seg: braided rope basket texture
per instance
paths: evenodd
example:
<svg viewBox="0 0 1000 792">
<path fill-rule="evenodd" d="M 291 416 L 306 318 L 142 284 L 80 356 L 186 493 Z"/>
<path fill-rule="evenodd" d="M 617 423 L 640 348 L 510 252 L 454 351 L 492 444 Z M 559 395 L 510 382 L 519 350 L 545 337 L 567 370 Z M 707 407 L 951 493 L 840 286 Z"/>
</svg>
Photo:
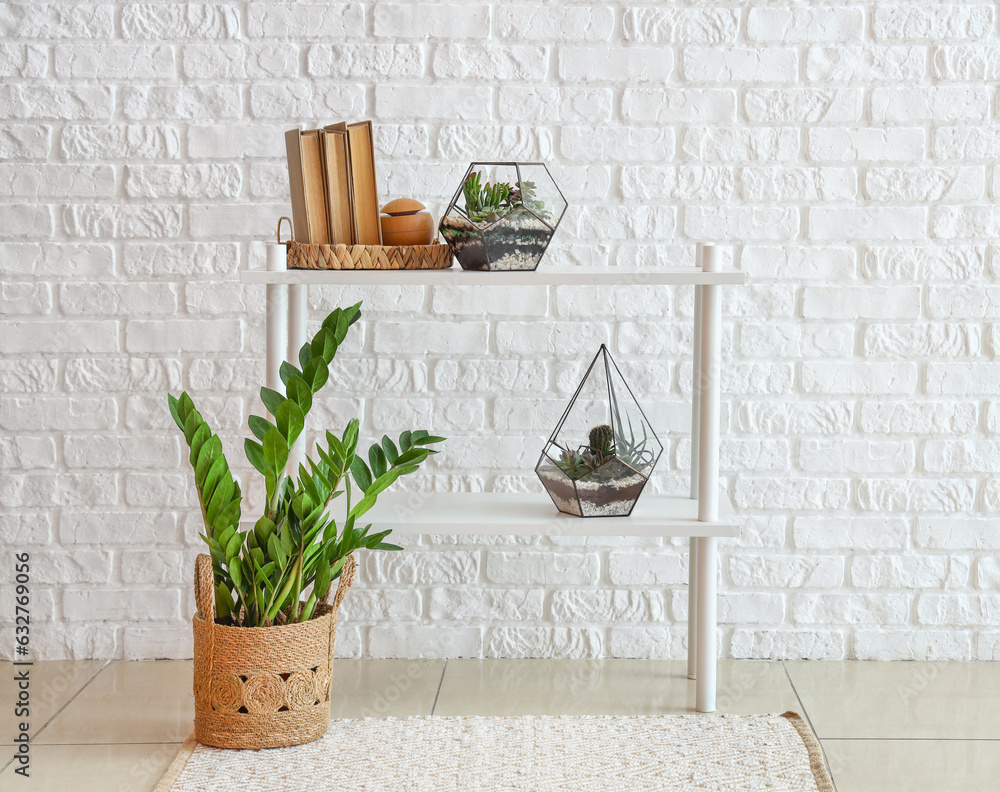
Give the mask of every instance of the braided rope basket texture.
<svg viewBox="0 0 1000 792">
<path fill-rule="evenodd" d="M 445 269 L 453 265 L 453 257 L 450 247 L 434 241 L 429 245 L 403 246 L 302 244 L 292 239 L 282 243 L 287 247 L 287 269 L 381 270 Z M 279 219 L 279 243 L 281 221 L 288 218 Z"/>
<path fill-rule="evenodd" d="M 354 579 L 357 564 L 352 554 L 346 559 L 332 605 L 323 600 L 317 608 L 317 616 L 307 622 L 260 628 L 233 627 L 214 623 L 214 580 L 210 556 L 202 554 L 197 557 L 195 572 L 195 592 L 198 611 L 193 618 L 194 660 L 195 733 L 198 742 L 226 749 L 257 749 L 297 745 L 321 738 L 328 730 L 330 715 L 330 686 L 338 608 Z"/>
</svg>

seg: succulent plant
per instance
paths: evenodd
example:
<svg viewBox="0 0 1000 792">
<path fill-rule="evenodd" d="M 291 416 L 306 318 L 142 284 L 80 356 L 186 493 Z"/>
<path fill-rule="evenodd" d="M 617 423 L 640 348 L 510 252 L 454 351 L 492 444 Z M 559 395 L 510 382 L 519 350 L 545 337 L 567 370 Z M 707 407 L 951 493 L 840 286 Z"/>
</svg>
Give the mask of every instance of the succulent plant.
<svg viewBox="0 0 1000 792">
<path fill-rule="evenodd" d="M 584 477 L 600 466 L 601 460 L 588 449 L 578 450 L 563 450 L 560 458 L 556 463 L 570 478 L 575 480 Z"/>
<path fill-rule="evenodd" d="M 649 438 L 645 422 L 640 419 L 640 425 L 642 432 L 642 440 L 636 439 L 630 416 L 627 420 L 628 424 L 628 435 L 626 436 L 620 422 L 617 423 L 618 429 L 615 438 L 615 444 L 616 454 L 620 460 L 634 470 L 639 471 L 654 463 L 655 455 L 652 449 L 648 448 Z"/>
<path fill-rule="evenodd" d="M 491 222 L 499 218 L 502 214 L 501 210 L 510 208 L 511 186 L 506 183 L 482 183 L 480 173 L 475 171 L 470 173 L 463 187 L 466 204 L 466 211 L 471 219 L 475 222 Z"/>
<path fill-rule="evenodd" d="M 589 448 L 596 454 L 602 456 L 607 456 L 613 454 L 614 442 L 614 431 L 610 425 L 602 424 L 592 428 L 589 433 Z"/>
<path fill-rule="evenodd" d="M 550 219 L 552 215 L 545 207 L 544 202 L 536 198 L 535 192 L 536 186 L 534 182 L 528 181 L 524 181 L 517 184 L 517 188 L 511 193 L 511 203 L 515 205 L 519 203 L 543 220 Z"/>
<path fill-rule="evenodd" d="M 547 219 L 552 216 L 545 208 L 544 203 L 535 197 L 536 185 L 531 181 L 518 182 L 513 187 L 508 183 L 500 182 L 493 184 L 483 181 L 479 171 L 472 171 L 463 186 L 466 213 L 473 222 L 494 222 L 519 206 L 523 206 L 541 219 Z"/>
</svg>

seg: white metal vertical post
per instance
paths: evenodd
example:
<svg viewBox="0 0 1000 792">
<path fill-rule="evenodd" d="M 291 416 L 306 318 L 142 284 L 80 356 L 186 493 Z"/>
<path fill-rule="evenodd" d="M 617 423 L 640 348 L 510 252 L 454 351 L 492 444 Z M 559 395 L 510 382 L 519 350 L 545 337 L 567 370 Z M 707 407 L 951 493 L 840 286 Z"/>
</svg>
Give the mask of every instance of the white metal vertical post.
<svg viewBox="0 0 1000 792">
<path fill-rule="evenodd" d="M 281 392 L 280 366 L 283 361 L 287 345 L 288 317 L 288 287 L 283 284 L 267 284 L 266 289 L 266 310 L 265 314 L 266 328 L 266 387 Z M 284 270 L 286 266 L 285 261 L 286 249 L 284 245 L 272 243 L 266 245 L 266 268 L 270 271 Z"/>
<path fill-rule="evenodd" d="M 700 522 L 714 522 L 718 520 L 720 413 L 721 295 L 718 285 L 703 285 L 702 290 L 701 324 L 700 431 L 698 509 Z M 717 551 L 715 537 L 700 537 L 697 541 L 697 658 L 696 711 L 711 712 L 716 709 L 717 621 Z M 704 245 L 702 255 L 703 272 L 716 272 L 718 265 L 715 246 Z"/>
<path fill-rule="evenodd" d="M 692 366 L 692 411 L 691 434 L 690 498 L 698 499 L 700 431 L 701 334 L 702 286 L 696 285 L 694 289 L 694 322 Z M 690 537 L 689 542 L 688 632 L 688 662 L 687 675 L 689 679 L 697 679 L 697 612 L 698 602 L 697 551 L 698 543 L 696 537 Z M 701 268 L 703 256 L 703 245 L 698 243 L 696 251 L 696 265 Z"/>
<path fill-rule="evenodd" d="M 291 284 L 289 290 L 287 360 L 298 367 L 298 353 L 306 339 L 308 309 L 307 298 L 307 284 Z M 305 453 L 306 433 L 304 429 L 289 452 L 288 466 L 285 471 L 290 475 L 297 475 L 300 464 L 304 463 Z"/>
</svg>

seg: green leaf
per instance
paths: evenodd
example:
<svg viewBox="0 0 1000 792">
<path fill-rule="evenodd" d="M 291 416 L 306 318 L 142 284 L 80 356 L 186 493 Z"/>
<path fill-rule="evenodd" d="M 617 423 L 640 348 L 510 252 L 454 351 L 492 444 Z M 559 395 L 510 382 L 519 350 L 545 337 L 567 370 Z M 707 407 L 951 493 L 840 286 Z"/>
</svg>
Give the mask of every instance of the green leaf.
<svg viewBox="0 0 1000 792">
<path fill-rule="evenodd" d="M 224 457 L 220 455 L 211 465 L 205 478 L 204 484 L 202 488 L 202 497 L 210 499 L 213 494 L 218 483 L 221 479 L 224 473 L 228 472 L 228 466 Z"/>
<path fill-rule="evenodd" d="M 348 455 L 343 443 L 334 435 L 330 432 L 327 432 L 326 438 L 329 446 L 333 452 L 338 463 L 343 465 Z"/>
<path fill-rule="evenodd" d="M 235 484 L 232 479 L 225 479 L 217 486 L 210 503 L 206 508 L 207 522 L 214 527 L 217 523 L 217 519 L 223 508 L 230 502 L 234 489 Z"/>
<path fill-rule="evenodd" d="M 301 521 L 305 519 L 309 513 L 313 510 L 314 502 L 308 493 L 302 492 L 293 498 L 292 503 L 292 509 L 294 513 Z"/>
<path fill-rule="evenodd" d="M 192 410 L 186 414 L 184 430 L 185 440 L 190 447 L 196 432 L 204 423 L 201 417 L 196 410 Z"/>
<path fill-rule="evenodd" d="M 387 460 L 390 465 L 395 465 L 399 455 L 398 451 L 388 435 L 384 435 L 381 442 L 381 446 Z"/>
<path fill-rule="evenodd" d="M 392 544 L 388 543 L 380 543 L 371 549 L 391 551 L 401 551 L 404 549 L 397 545 Z"/>
<path fill-rule="evenodd" d="M 230 564 L 239 560 L 235 558 L 242 547 L 242 544 L 245 536 L 237 531 L 234 534 L 226 545 L 225 552 L 227 559 L 231 559 Z"/>
<path fill-rule="evenodd" d="M 258 440 L 262 440 L 268 429 L 273 427 L 272 423 L 266 419 L 255 415 L 251 415 L 248 420 L 249 427 Z"/>
<path fill-rule="evenodd" d="M 267 549 L 270 536 L 276 531 L 276 524 L 265 515 L 257 520 L 253 530 L 259 547 Z"/>
<path fill-rule="evenodd" d="M 233 498 L 221 511 L 216 519 L 216 523 L 223 525 L 238 525 L 241 513 L 241 498 Z"/>
<path fill-rule="evenodd" d="M 261 400 L 269 412 L 274 415 L 280 405 L 286 398 L 279 393 L 266 387 L 262 387 L 260 391 Z"/>
<path fill-rule="evenodd" d="M 224 549 L 228 543 L 236 533 L 236 528 L 233 526 L 227 526 L 216 532 L 216 539 L 219 546 L 224 554 Z"/>
<path fill-rule="evenodd" d="M 311 363 L 318 359 L 322 359 L 329 366 L 336 354 L 339 345 L 333 331 L 325 326 L 318 331 L 311 344 L 311 352 L 312 356 Z M 302 367 L 304 371 L 309 366 Z"/>
<path fill-rule="evenodd" d="M 412 448 L 400 455 L 396 461 L 395 465 L 419 464 L 433 452 L 431 450 L 422 448 Z"/>
<path fill-rule="evenodd" d="M 373 548 L 382 542 L 391 532 L 391 530 L 386 530 L 366 537 L 365 542 L 365 547 L 369 548 Z M 371 525 L 367 525 L 366 531 L 371 528 Z"/>
<path fill-rule="evenodd" d="M 369 450 L 369 461 L 373 475 L 378 477 L 384 474 L 388 467 L 386 457 L 380 446 L 373 444 Z"/>
<path fill-rule="evenodd" d="M 241 569 L 241 563 L 239 558 L 234 558 L 230 556 L 229 572 L 235 586 L 238 590 L 243 588 L 243 575 Z"/>
<path fill-rule="evenodd" d="M 391 469 L 377 478 L 365 492 L 365 496 L 376 496 L 385 490 L 401 476 L 407 473 L 417 469 L 417 466 L 400 466 Z"/>
<path fill-rule="evenodd" d="M 296 402 L 304 416 L 308 414 L 312 404 L 312 392 L 305 380 L 298 376 L 293 376 L 286 385 L 286 390 L 288 398 Z"/>
<path fill-rule="evenodd" d="M 209 440 L 202 445 L 200 450 L 195 468 L 195 477 L 196 483 L 204 492 L 206 479 L 209 471 L 213 463 L 222 458 L 222 451 L 221 442 L 217 436 L 213 435 Z M 207 424 L 203 425 L 207 428 Z"/>
<path fill-rule="evenodd" d="M 277 429 L 270 429 L 265 435 L 263 442 L 263 453 L 267 470 L 273 472 L 279 479 L 287 463 L 289 449 L 287 443 Z"/>
<path fill-rule="evenodd" d="M 326 382 L 329 375 L 328 365 L 323 357 L 316 357 L 305 367 L 302 373 L 302 377 L 313 393 L 319 391 Z"/>
<path fill-rule="evenodd" d="M 409 450 L 412 445 L 412 432 L 408 430 L 401 433 L 399 437 L 399 447 L 402 452 Z"/>
<path fill-rule="evenodd" d="M 314 503 L 319 503 L 323 501 L 324 497 L 320 492 L 314 480 L 304 466 L 300 465 L 299 474 L 299 479 L 300 485 L 310 497 Z"/>
<path fill-rule="evenodd" d="M 351 468 L 351 472 L 356 483 L 363 492 L 367 491 L 372 482 L 372 474 L 368 467 L 360 457 L 355 457 Z"/>
<path fill-rule="evenodd" d="M 299 366 L 303 368 L 309 363 L 313 356 L 311 344 L 309 341 L 303 344 L 298 353 Z"/>
<path fill-rule="evenodd" d="M 287 557 L 280 542 L 277 533 L 271 535 L 268 541 L 268 552 L 270 557 L 277 562 L 279 568 L 284 569 L 287 562 Z"/>
<path fill-rule="evenodd" d="M 350 420 L 343 434 L 343 444 L 348 455 L 353 454 L 357 445 L 359 429 L 359 420 L 356 418 Z"/>
<path fill-rule="evenodd" d="M 292 376 L 295 376 L 300 374 L 299 370 L 294 365 L 284 360 L 280 365 L 279 370 L 279 375 L 283 384 L 287 385 L 288 382 Z"/>
<path fill-rule="evenodd" d="M 168 393 L 168 400 L 169 410 L 172 417 L 177 426 L 183 431 L 184 427 L 184 424 L 179 415 L 178 410 L 178 401 L 174 396 Z"/>
<path fill-rule="evenodd" d="M 351 515 L 355 520 L 369 511 L 376 504 L 376 494 L 367 495 L 358 502 L 351 510 Z"/>
<path fill-rule="evenodd" d="M 292 446 L 304 428 L 304 415 L 296 402 L 288 398 L 278 407 L 275 417 L 277 429 L 286 440 L 288 447 Z"/>
<path fill-rule="evenodd" d="M 352 325 L 361 318 L 361 313 L 360 309 L 363 301 L 359 301 L 359 302 L 343 310 L 344 315 L 347 317 L 349 326 Z"/>
<path fill-rule="evenodd" d="M 436 443 L 444 442 L 447 438 L 435 436 L 430 436 L 425 434 L 423 437 L 418 440 L 414 442 L 414 445 L 426 445 Z"/>
<path fill-rule="evenodd" d="M 226 619 L 230 617 L 235 607 L 231 594 L 227 586 L 223 583 L 219 583 L 215 590 L 215 605 L 218 619 Z"/>
<path fill-rule="evenodd" d="M 319 600 L 328 593 L 331 581 L 330 572 L 330 565 L 321 559 L 320 563 L 317 569 L 314 583 L 313 592 Z"/>
<path fill-rule="evenodd" d="M 338 308 L 331 312 L 323 322 L 323 328 L 332 331 L 338 344 L 342 343 L 345 337 L 351 322 L 343 310 Z"/>
<path fill-rule="evenodd" d="M 267 468 L 262 445 L 249 438 L 245 438 L 245 453 L 248 460 L 258 472 L 263 474 L 267 472 Z M 278 431 L 272 428 L 271 431 Z"/>
<path fill-rule="evenodd" d="M 196 465 L 202 445 L 211 437 L 211 430 L 206 422 L 201 421 L 200 416 L 198 418 L 199 424 L 192 435 L 189 442 L 190 452 L 189 460 L 192 465 Z"/>
</svg>

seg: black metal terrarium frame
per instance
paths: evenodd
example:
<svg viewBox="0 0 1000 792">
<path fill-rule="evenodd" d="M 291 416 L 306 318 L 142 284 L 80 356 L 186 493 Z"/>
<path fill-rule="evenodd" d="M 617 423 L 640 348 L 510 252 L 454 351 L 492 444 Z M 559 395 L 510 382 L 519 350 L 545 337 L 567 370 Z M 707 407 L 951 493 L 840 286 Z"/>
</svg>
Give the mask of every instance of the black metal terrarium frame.
<svg viewBox="0 0 1000 792">
<path fill-rule="evenodd" d="M 557 463 L 547 452 L 554 447 L 566 452 L 571 450 L 556 442 L 563 427 L 599 359 L 603 357 L 607 387 L 607 397 L 611 415 L 611 425 L 614 437 L 618 438 L 622 423 L 621 412 L 611 373 L 613 367 L 636 409 L 649 435 L 655 442 L 658 450 L 650 463 L 639 470 L 619 457 L 617 447 L 613 458 L 621 464 L 644 479 L 642 487 L 632 502 L 626 515 L 607 515 L 611 516 L 627 516 L 631 514 L 663 451 L 664 447 L 655 432 L 617 364 L 611 356 L 605 344 L 601 344 L 600 349 L 587 369 L 554 430 L 547 441 L 536 467 L 536 472 L 546 459 L 558 467 Z M 573 488 L 581 517 L 600 517 L 605 515 L 585 515 L 575 480 Z M 648 469 L 648 473 L 643 474 L 642 470 Z"/>
<path fill-rule="evenodd" d="M 568 207 L 565 197 L 545 163 L 541 162 L 495 161 L 473 161 L 468 167 L 443 216 L 446 216 L 454 209 L 466 220 L 474 225 L 478 232 L 485 237 L 486 232 L 494 226 L 505 221 L 510 215 L 519 209 L 526 212 L 550 229 L 551 233 L 548 237 L 537 261 L 541 261 Z M 471 173 L 479 167 L 513 167 L 516 174 L 516 184 L 520 187 L 522 182 L 521 167 L 542 167 L 562 202 L 562 210 L 553 223 L 546 220 L 530 209 L 528 205 L 523 203 L 518 207 L 512 208 L 503 215 L 485 225 L 473 220 L 463 206 L 459 205 L 459 199 L 462 195 L 466 183 Z"/>
</svg>

